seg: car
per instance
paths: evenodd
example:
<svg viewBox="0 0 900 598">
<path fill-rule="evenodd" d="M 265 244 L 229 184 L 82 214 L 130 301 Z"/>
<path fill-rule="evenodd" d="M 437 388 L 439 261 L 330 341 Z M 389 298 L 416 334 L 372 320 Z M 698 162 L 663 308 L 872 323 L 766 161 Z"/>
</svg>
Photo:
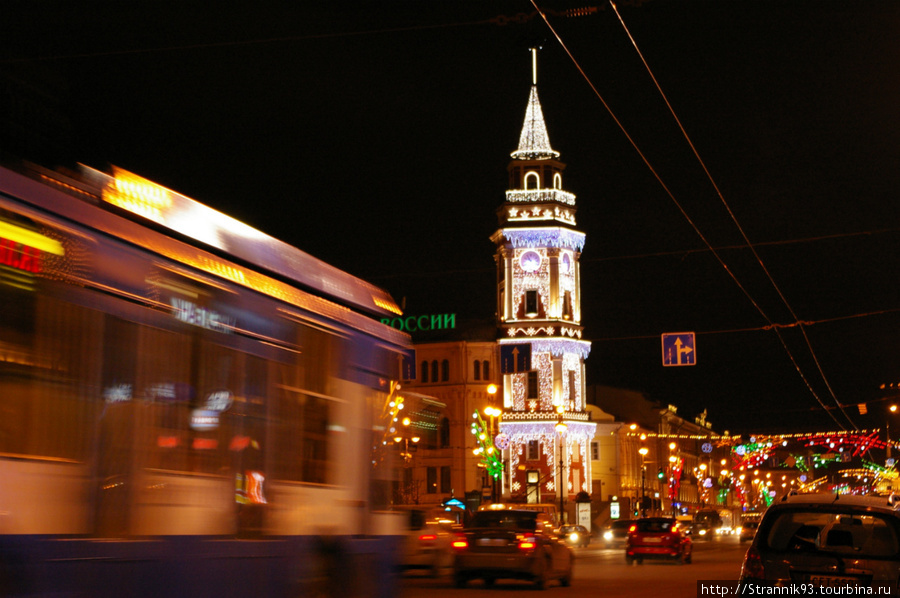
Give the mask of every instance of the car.
<svg viewBox="0 0 900 598">
<path fill-rule="evenodd" d="M 401 508 L 406 518 L 406 532 L 404 537 L 399 566 L 402 571 L 423 570 L 433 577 L 440 577 L 451 572 L 454 556 L 451 544 L 457 531 L 461 528 L 457 514 L 438 507 L 424 508 Z"/>
<path fill-rule="evenodd" d="M 749 519 L 742 522 L 740 529 L 739 540 L 742 542 L 751 541 L 754 537 L 759 524 L 759 519 Z"/>
<path fill-rule="evenodd" d="M 619 548 L 624 547 L 627 537 L 627 533 L 634 520 L 628 519 L 618 519 L 610 522 L 603 527 L 600 534 L 605 548 Z"/>
<path fill-rule="evenodd" d="M 636 561 L 639 565 L 645 559 L 665 559 L 672 560 L 680 564 L 687 564 L 692 562 L 692 540 L 683 525 L 674 518 L 668 517 L 652 517 L 635 520 L 628 530 L 625 549 L 626 561 L 629 565 Z"/>
<path fill-rule="evenodd" d="M 465 587 L 471 579 L 481 578 L 486 586 L 492 586 L 497 579 L 522 579 L 532 581 L 538 589 L 544 589 L 550 580 L 557 579 L 563 587 L 571 585 L 574 557 L 572 549 L 557 538 L 540 523 L 541 515 L 536 511 L 511 509 L 482 510 L 476 513 L 452 542 L 455 554 L 454 569 L 454 583 L 459 588 Z"/>
<path fill-rule="evenodd" d="M 590 532 L 583 525 L 565 525 L 555 530 L 556 537 L 571 546 L 580 547 L 586 547 L 590 544 L 591 538 Z"/>
<path fill-rule="evenodd" d="M 900 497 L 859 496 L 831 493 L 823 494 L 808 494 L 790 493 L 768 507 L 761 519 L 755 536 L 745 555 L 740 576 L 741 587 L 799 584 L 840 589 L 850 586 L 875 589 L 890 587 L 889 593 L 896 592 L 900 571 Z"/>
</svg>

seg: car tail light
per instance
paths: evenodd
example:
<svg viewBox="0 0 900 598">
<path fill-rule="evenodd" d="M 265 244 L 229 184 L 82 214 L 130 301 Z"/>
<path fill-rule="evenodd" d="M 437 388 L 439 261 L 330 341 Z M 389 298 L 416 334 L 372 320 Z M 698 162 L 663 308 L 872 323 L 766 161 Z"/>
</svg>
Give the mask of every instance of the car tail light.
<svg viewBox="0 0 900 598">
<path fill-rule="evenodd" d="M 518 546 L 520 550 L 533 550 L 536 546 L 536 542 L 534 536 L 527 536 L 520 538 Z"/>
<path fill-rule="evenodd" d="M 637 526 L 635 525 L 631 525 L 628 530 L 628 533 L 635 533 L 637 529 Z"/>
<path fill-rule="evenodd" d="M 422 542 L 432 542 L 436 540 L 437 536 L 434 534 L 423 534 L 419 536 L 419 541 Z"/>
<path fill-rule="evenodd" d="M 460 550 L 468 548 L 468 542 L 465 536 L 459 535 L 452 541 L 452 548 Z"/>
<path fill-rule="evenodd" d="M 765 579 L 765 572 L 763 562 L 760 554 L 756 548 L 752 547 L 746 553 L 741 572 L 741 579 L 753 578 L 760 579 Z"/>
</svg>

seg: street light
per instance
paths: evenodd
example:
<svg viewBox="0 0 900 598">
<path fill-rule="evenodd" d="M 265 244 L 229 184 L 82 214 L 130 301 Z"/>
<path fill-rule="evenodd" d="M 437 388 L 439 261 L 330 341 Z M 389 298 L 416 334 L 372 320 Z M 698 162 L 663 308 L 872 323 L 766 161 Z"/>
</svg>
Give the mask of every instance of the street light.
<svg viewBox="0 0 900 598">
<path fill-rule="evenodd" d="M 646 467 L 644 459 L 650 450 L 646 447 L 642 446 L 638 451 L 641 456 L 641 489 L 640 512 L 641 518 L 645 517 L 645 473 Z"/>
<path fill-rule="evenodd" d="M 496 446 L 494 441 L 498 432 L 497 426 L 495 426 L 495 417 L 498 421 L 502 414 L 502 410 L 493 406 L 489 406 L 483 410 L 484 414 L 489 417 L 489 424 L 488 433 L 491 440 L 488 450 L 490 455 L 495 450 L 501 451 Z M 492 475 L 491 482 L 491 498 L 493 504 L 499 502 L 498 478 Z M 502 453 L 496 458 L 502 463 Z M 493 395 L 489 387 L 488 392 Z M 496 392 L 496 386 L 493 391 Z M 503 468 L 505 471 L 505 463 Z"/>
<path fill-rule="evenodd" d="M 559 440 L 559 498 L 560 524 L 563 524 L 565 519 L 565 505 L 564 501 L 566 488 L 567 484 L 564 475 L 563 446 L 563 437 L 567 430 L 567 426 L 562 418 L 563 412 L 561 406 L 558 410 L 559 416 L 558 422 L 555 427 Z"/>
</svg>

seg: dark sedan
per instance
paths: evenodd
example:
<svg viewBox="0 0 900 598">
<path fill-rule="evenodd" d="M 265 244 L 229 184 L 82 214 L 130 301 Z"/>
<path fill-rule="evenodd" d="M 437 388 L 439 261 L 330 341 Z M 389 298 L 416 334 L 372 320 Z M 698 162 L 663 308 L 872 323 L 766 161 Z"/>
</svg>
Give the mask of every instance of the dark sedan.
<svg viewBox="0 0 900 598">
<path fill-rule="evenodd" d="M 454 579 L 457 587 L 464 587 L 470 579 L 482 578 L 486 586 L 492 586 L 498 578 L 532 580 L 538 589 L 544 589 L 550 580 L 558 579 L 563 586 L 569 586 L 572 578 L 573 554 L 571 549 L 538 524 L 538 513 L 534 511 L 503 509 L 477 512 L 461 533 L 457 535 L 452 544 L 455 552 Z"/>
</svg>

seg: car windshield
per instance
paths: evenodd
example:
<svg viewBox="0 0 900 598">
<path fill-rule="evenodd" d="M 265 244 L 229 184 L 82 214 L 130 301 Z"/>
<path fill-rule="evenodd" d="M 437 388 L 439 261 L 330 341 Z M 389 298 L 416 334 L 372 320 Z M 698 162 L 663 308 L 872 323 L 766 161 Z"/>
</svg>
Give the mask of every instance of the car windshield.
<svg viewBox="0 0 900 598">
<path fill-rule="evenodd" d="M 762 547 L 781 552 L 807 552 L 820 551 L 846 553 L 855 557 L 870 556 L 880 557 L 897 555 L 899 548 L 897 528 L 887 516 L 862 512 L 824 512 L 820 510 L 783 510 L 767 522 L 761 538 Z"/>
<path fill-rule="evenodd" d="M 535 531 L 537 527 L 537 513 L 526 511 L 481 511 L 476 513 L 469 525 L 466 527 L 475 528 L 506 528 L 530 531 Z"/>
<path fill-rule="evenodd" d="M 635 522 L 638 532 L 649 533 L 662 533 L 669 532 L 676 522 L 672 520 L 662 519 L 646 519 L 642 520 L 638 520 Z"/>
<path fill-rule="evenodd" d="M 612 523 L 611 528 L 614 529 L 627 529 L 633 522 L 629 520 L 619 520 Z"/>
</svg>

